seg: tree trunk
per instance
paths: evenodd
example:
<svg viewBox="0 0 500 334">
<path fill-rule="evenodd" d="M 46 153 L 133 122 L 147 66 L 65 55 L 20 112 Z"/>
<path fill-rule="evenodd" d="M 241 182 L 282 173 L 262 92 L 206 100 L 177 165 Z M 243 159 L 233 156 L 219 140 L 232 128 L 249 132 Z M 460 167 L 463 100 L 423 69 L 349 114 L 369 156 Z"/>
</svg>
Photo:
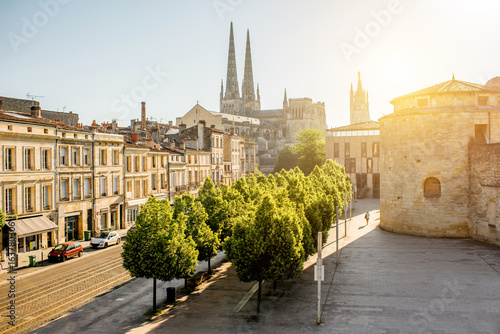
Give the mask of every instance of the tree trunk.
<svg viewBox="0 0 500 334">
<path fill-rule="evenodd" d="M 261 315 L 260 314 L 260 310 L 261 294 L 261 288 L 262 280 L 259 280 L 258 283 L 259 284 L 258 287 L 257 305 L 257 316 Z"/>
<path fill-rule="evenodd" d="M 187 291 L 188 283 L 187 282 L 187 278 L 185 278 L 184 283 L 184 287 L 185 291 Z"/>
<path fill-rule="evenodd" d="M 153 312 L 156 313 L 156 289 L 157 291 L 156 286 L 156 278 L 154 278 L 153 281 Z"/>
<path fill-rule="evenodd" d="M 211 261 L 210 263 L 211 259 L 209 257 L 208 260 L 208 274 L 211 275 Z"/>
<path fill-rule="evenodd" d="M 273 283 L 273 295 L 277 294 L 276 293 L 277 284 L 277 280 L 274 280 Z"/>
</svg>

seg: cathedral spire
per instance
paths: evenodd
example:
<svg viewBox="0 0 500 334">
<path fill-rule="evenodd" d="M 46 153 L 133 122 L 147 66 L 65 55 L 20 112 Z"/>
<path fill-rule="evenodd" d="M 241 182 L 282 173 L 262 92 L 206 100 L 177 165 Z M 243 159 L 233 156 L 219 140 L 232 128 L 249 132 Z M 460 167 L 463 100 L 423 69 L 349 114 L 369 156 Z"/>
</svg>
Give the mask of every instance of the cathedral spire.
<svg viewBox="0 0 500 334">
<path fill-rule="evenodd" d="M 284 108 L 288 107 L 288 100 L 287 96 L 286 87 L 284 93 L 283 108 L 286 109 Z"/>
<path fill-rule="evenodd" d="M 260 96 L 259 85 L 257 82 L 257 100 L 260 104 Z"/>
<path fill-rule="evenodd" d="M 360 76 L 360 72 L 358 72 L 358 80 L 357 91 L 362 91 L 362 86 Z"/>
<path fill-rule="evenodd" d="M 224 99 L 223 98 L 224 92 L 223 83 L 223 79 L 221 79 L 221 85 L 220 100 Z"/>
<path fill-rule="evenodd" d="M 233 24 L 231 21 L 230 30 L 230 38 L 229 43 L 228 62 L 227 73 L 225 99 L 234 99 L 240 97 L 239 92 L 239 87 L 237 77 L 236 62 L 234 41 Z"/>
<path fill-rule="evenodd" d="M 250 40 L 249 29 L 247 29 L 246 51 L 245 60 L 244 78 L 242 88 L 242 96 L 245 101 L 255 101 L 255 94 L 254 87 L 253 74 L 251 54 Z"/>
</svg>

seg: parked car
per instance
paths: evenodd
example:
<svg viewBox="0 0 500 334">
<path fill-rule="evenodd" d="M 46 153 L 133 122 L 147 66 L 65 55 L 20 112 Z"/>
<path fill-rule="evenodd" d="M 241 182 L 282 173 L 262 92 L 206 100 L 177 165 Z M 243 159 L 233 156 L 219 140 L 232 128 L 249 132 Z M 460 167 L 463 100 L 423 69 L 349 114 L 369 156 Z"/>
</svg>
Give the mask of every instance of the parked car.
<svg viewBox="0 0 500 334">
<path fill-rule="evenodd" d="M 95 237 L 91 238 L 90 245 L 94 248 L 104 248 L 109 246 L 110 245 L 114 244 L 118 244 L 122 241 L 119 235 L 116 231 L 107 231 L 105 232 L 101 232 Z"/>
<path fill-rule="evenodd" d="M 48 256 L 50 261 L 64 261 L 72 257 L 81 256 L 83 252 L 83 246 L 78 242 L 65 242 L 57 245 L 52 249 Z"/>
</svg>

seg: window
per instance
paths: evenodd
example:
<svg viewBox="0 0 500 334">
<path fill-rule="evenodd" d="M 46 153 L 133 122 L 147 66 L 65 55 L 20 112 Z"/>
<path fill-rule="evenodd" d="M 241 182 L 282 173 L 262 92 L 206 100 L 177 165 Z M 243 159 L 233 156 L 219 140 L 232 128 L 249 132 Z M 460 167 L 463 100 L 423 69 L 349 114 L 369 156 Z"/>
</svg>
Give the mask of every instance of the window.
<svg viewBox="0 0 500 334">
<path fill-rule="evenodd" d="M 143 182 L 143 186 L 142 190 L 143 190 L 142 196 L 145 197 L 147 196 L 147 182 L 145 179 Z"/>
<path fill-rule="evenodd" d="M 165 185 L 166 187 L 165 182 L 165 174 L 161 174 L 160 177 L 160 185 L 161 189 L 165 189 L 166 188 Z"/>
<path fill-rule="evenodd" d="M 100 186 L 101 196 L 106 196 L 106 177 L 101 177 L 100 182 Z"/>
<path fill-rule="evenodd" d="M 83 153 L 84 165 L 87 166 L 89 165 L 89 150 L 88 148 L 84 148 L 83 151 Z"/>
<path fill-rule="evenodd" d="M 135 158 L 135 171 L 138 172 L 140 171 L 140 159 L 137 155 Z"/>
<path fill-rule="evenodd" d="M 100 164 L 102 165 L 106 165 L 107 163 L 107 150 L 105 149 L 101 149 L 100 152 Z"/>
<path fill-rule="evenodd" d="M 42 191 L 42 195 L 43 209 L 45 210 L 49 210 L 51 206 L 50 203 L 50 193 L 51 195 L 50 189 L 50 185 L 46 185 L 48 186 L 43 186 Z"/>
<path fill-rule="evenodd" d="M 15 201 L 14 194 L 15 196 L 14 188 L 8 188 L 6 189 L 5 190 L 5 213 L 8 214 L 15 214 L 15 209 L 14 205 Z"/>
<path fill-rule="evenodd" d="M 372 158 L 368 158 L 367 161 L 367 173 L 373 173 L 373 160 Z"/>
<path fill-rule="evenodd" d="M 152 190 L 156 190 L 156 174 L 152 174 L 151 177 L 151 188 Z"/>
<path fill-rule="evenodd" d="M 119 150 L 113 150 L 113 164 L 115 165 L 119 165 Z"/>
<path fill-rule="evenodd" d="M 361 156 L 363 157 L 367 157 L 367 144 L 366 142 L 362 142 L 361 145 Z"/>
<path fill-rule="evenodd" d="M 156 157 L 154 156 L 152 156 L 152 168 L 156 168 Z"/>
<path fill-rule="evenodd" d="M 132 181 L 127 181 L 127 192 L 132 192 Z"/>
<path fill-rule="evenodd" d="M 79 164 L 79 149 L 77 148 L 73 148 L 72 151 L 72 165 L 74 166 L 78 166 Z"/>
<path fill-rule="evenodd" d="M 417 100 L 417 106 L 420 107 L 424 107 L 428 106 L 428 98 L 420 98 L 418 99 Z"/>
<path fill-rule="evenodd" d="M 147 169 L 147 162 L 146 157 L 143 157 L 143 171 L 146 171 Z"/>
<path fill-rule="evenodd" d="M 373 156 L 375 157 L 379 157 L 380 155 L 379 147 L 379 143 L 377 142 L 373 142 L 372 153 L 373 151 Z"/>
<path fill-rule="evenodd" d="M 334 158 L 339 158 L 339 143 L 334 143 Z"/>
<path fill-rule="evenodd" d="M 67 148 L 65 147 L 61 147 L 60 152 L 60 162 L 61 166 L 67 166 Z"/>
<path fill-rule="evenodd" d="M 131 157 L 129 156 L 127 156 L 126 159 L 127 172 L 131 172 L 132 171 L 131 162 Z"/>
<path fill-rule="evenodd" d="M 13 129 L 12 125 L 9 125 L 7 126 L 8 130 L 12 131 Z"/>
<path fill-rule="evenodd" d="M 80 197 L 80 180 L 78 179 L 73 179 L 73 190 L 72 195 L 73 193 L 73 199 L 79 199 Z"/>
<path fill-rule="evenodd" d="M 345 143 L 345 157 L 348 158 L 350 157 L 350 143 Z"/>
<path fill-rule="evenodd" d="M 24 188 L 24 204 L 25 212 L 31 212 L 33 211 L 34 197 L 33 199 L 34 193 L 34 187 L 28 187 Z"/>
<path fill-rule="evenodd" d="M 27 127 L 27 132 L 32 132 L 32 127 Z"/>
<path fill-rule="evenodd" d="M 48 129 L 44 129 L 44 134 L 48 134 Z"/>
<path fill-rule="evenodd" d="M 6 148 L 5 151 L 5 169 L 8 170 L 15 170 L 15 153 L 14 148 Z"/>
<path fill-rule="evenodd" d="M 113 178 L 113 192 L 114 194 L 118 194 L 118 181 L 119 177 L 117 176 Z"/>
<path fill-rule="evenodd" d="M 43 149 L 42 152 L 42 168 L 46 170 L 49 170 L 50 168 L 50 150 L 48 149 Z"/>
<path fill-rule="evenodd" d="M 25 149 L 24 154 L 24 169 L 27 170 L 33 170 L 34 168 L 34 164 L 33 149 Z"/>
<path fill-rule="evenodd" d="M 141 196 L 140 197 L 141 192 L 140 189 L 141 189 L 140 185 L 140 181 L 137 180 L 135 183 L 135 198 L 140 198 Z"/>
<path fill-rule="evenodd" d="M 91 191 L 90 184 L 91 186 L 90 178 L 85 178 L 84 183 L 84 194 L 85 198 L 91 197 Z"/>
<path fill-rule="evenodd" d="M 60 194 L 61 200 L 68 200 L 68 179 L 61 179 L 61 189 Z"/>
<path fill-rule="evenodd" d="M 425 180 L 424 187 L 424 196 L 427 197 L 439 197 L 441 194 L 441 188 L 440 183 L 438 179 L 433 177 L 430 177 Z"/>
<path fill-rule="evenodd" d="M 475 124 L 475 139 L 481 144 L 485 144 L 489 143 L 489 141 L 487 133 L 487 129 L 488 125 L 486 124 Z"/>
<path fill-rule="evenodd" d="M 478 105 L 488 105 L 488 98 L 490 97 L 486 96 L 478 96 Z"/>
</svg>

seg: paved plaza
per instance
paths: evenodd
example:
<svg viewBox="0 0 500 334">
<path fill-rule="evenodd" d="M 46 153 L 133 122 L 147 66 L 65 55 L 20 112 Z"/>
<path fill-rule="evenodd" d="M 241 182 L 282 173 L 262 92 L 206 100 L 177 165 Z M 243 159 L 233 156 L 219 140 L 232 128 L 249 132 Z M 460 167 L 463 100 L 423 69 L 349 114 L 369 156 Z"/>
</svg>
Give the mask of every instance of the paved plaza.
<svg viewBox="0 0 500 334">
<path fill-rule="evenodd" d="M 142 313 L 151 307 L 151 281 L 137 279 L 35 332 L 40 333 L 99 333 L 104 330 L 109 333 L 365 333 L 500 333 L 500 248 L 466 239 L 439 239 L 407 236 L 385 232 L 378 228 L 378 200 L 358 200 L 352 221 L 348 225 L 348 235 L 340 241 L 340 264 L 336 267 L 335 243 L 330 243 L 336 232 L 330 233 L 329 244 L 324 250 L 325 280 L 322 285 L 322 325 L 316 326 L 317 300 L 317 283 L 313 279 L 313 257 L 306 263 L 307 267 L 300 278 L 278 283 L 278 290 L 284 292 L 282 297 L 267 296 L 272 289 L 272 283 L 265 282 L 260 316 L 256 321 L 256 293 L 238 312 L 234 312 L 237 305 L 256 283 L 239 283 L 231 263 L 217 261 L 221 265 L 212 279 L 200 286 L 200 290 L 188 296 L 180 296 L 174 305 L 166 305 L 167 311 L 151 321 L 145 321 Z M 159 302 L 166 299 L 165 287 L 174 284 L 180 286 L 182 282 L 159 284 Z M 364 213 L 369 210 L 371 214 L 370 224 L 365 226 Z M 342 237 L 344 229 L 342 225 L 339 230 Z"/>
</svg>

